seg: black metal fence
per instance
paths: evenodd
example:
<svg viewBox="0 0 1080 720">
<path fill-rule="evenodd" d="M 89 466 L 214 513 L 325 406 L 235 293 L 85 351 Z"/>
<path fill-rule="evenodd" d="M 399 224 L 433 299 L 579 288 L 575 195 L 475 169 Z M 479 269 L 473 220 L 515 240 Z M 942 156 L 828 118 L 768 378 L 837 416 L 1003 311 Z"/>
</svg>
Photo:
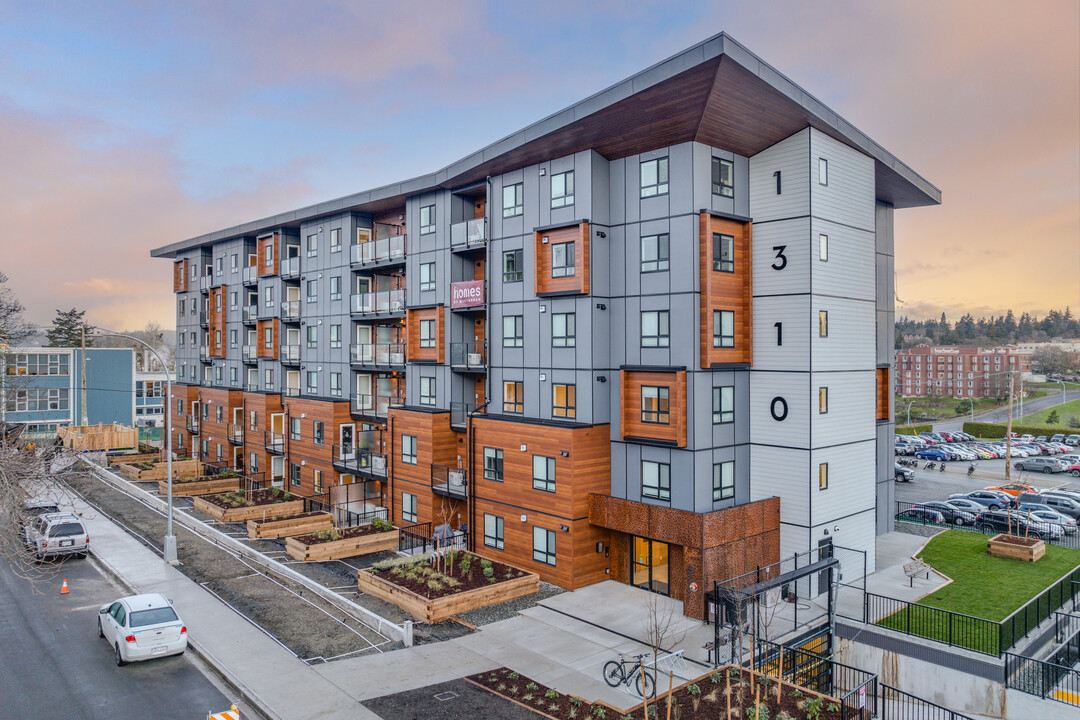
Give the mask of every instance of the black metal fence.
<svg viewBox="0 0 1080 720">
<path fill-rule="evenodd" d="M 880 695 L 878 710 L 880 720 L 974 720 L 969 716 L 949 709 L 905 692 L 884 683 L 879 683 Z"/>
<path fill-rule="evenodd" d="M 432 537 L 432 522 L 426 522 L 405 526 L 399 530 L 399 552 L 427 552 L 430 545 L 433 550 L 434 548 Z"/>
<path fill-rule="evenodd" d="M 1005 652 L 1006 688 L 1014 689 L 1043 698 L 1053 699 L 1080 708 L 1080 673 L 1074 669 L 1048 660 L 1040 660 Z"/>
<path fill-rule="evenodd" d="M 384 507 L 379 507 L 365 512 L 356 512 L 348 509 L 344 504 L 331 502 L 329 493 L 317 496 L 304 498 L 304 512 L 311 512 L 321 511 L 332 513 L 335 527 L 339 528 L 354 527 L 369 524 L 375 519 L 388 520 L 388 510 Z"/>
<path fill-rule="evenodd" d="M 876 714 L 878 678 L 875 674 L 837 662 L 829 658 L 797 648 L 787 647 L 759 639 L 756 645 L 757 650 L 754 657 L 754 670 L 776 677 L 782 675 L 782 680 L 825 695 L 840 699 L 841 720 L 873 718 Z"/>
</svg>

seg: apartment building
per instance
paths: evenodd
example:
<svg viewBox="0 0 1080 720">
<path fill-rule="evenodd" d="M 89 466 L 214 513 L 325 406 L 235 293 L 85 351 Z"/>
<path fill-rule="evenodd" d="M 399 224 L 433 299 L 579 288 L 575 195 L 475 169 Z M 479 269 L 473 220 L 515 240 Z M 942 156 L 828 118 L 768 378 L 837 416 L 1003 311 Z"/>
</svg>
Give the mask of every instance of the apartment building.
<svg viewBox="0 0 1080 720">
<path fill-rule="evenodd" d="M 178 446 L 268 476 L 302 494 L 325 493 L 330 486 L 359 485 L 366 503 L 387 508 L 397 525 L 447 524 L 469 533 L 469 546 L 569 589 L 611 578 L 683 600 L 686 614 L 700 618 L 712 583 L 813 547 L 828 555 L 832 543 L 868 549 L 892 525 L 891 366 L 893 347 L 893 211 L 941 202 L 939 190 L 727 35 L 720 34 L 434 173 L 174 243 L 151 254 L 173 260 L 178 332 L 177 381 L 170 403 Z"/>
<path fill-rule="evenodd" d="M 163 371 L 137 371 L 135 377 L 135 424 L 140 427 L 164 427 L 165 421 L 165 394 L 170 375 Z"/>
<path fill-rule="evenodd" d="M 1002 397 L 1006 394 L 1011 373 L 1029 374 L 1032 370 L 1032 353 L 1015 347 L 987 348 L 968 346 L 937 346 L 919 345 L 907 351 L 897 351 L 895 360 L 894 392 L 899 395 L 962 398 Z"/>
</svg>

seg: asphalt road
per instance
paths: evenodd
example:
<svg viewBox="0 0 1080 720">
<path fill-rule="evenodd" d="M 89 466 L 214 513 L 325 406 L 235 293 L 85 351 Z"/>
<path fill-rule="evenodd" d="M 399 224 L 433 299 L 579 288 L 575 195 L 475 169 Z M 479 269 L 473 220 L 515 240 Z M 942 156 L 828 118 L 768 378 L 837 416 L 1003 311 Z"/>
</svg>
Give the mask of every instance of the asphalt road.
<svg viewBox="0 0 1080 720">
<path fill-rule="evenodd" d="M 1062 394 L 1059 388 L 1049 388 L 1049 394 L 1040 398 L 1025 400 L 1023 407 L 1024 415 L 1030 415 L 1062 404 Z M 978 422 L 995 423 L 1005 423 L 1008 419 L 1008 405 L 1001 409 L 997 409 L 976 415 L 974 419 Z M 971 416 L 967 415 L 953 420 L 933 423 L 935 431 L 945 431 L 962 430 L 963 423 L 971 420 Z M 1065 403 L 1080 399 L 1080 390 L 1068 390 L 1065 394 Z M 1014 423 L 1018 422 L 1020 408 L 1018 402 L 1014 402 Z M 1067 435 L 1075 431 L 1067 429 L 1061 430 Z"/>
<path fill-rule="evenodd" d="M 1004 459 L 977 461 L 975 473 L 970 477 L 966 475 L 968 461 L 948 462 L 946 472 L 922 470 L 923 460 L 915 471 L 915 479 L 908 483 L 895 483 L 895 500 L 906 502 L 921 502 L 947 499 L 950 494 L 964 493 L 1004 483 Z M 1014 470 L 1011 474 L 1012 481 L 1031 485 L 1041 490 L 1050 489 L 1062 489 L 1080 491 L 1080 481 L 1065 473 L 1046 474 L 1027 472 L 1018 472 Z"/>
<path fill-rule="evenodd" d="M 46 577 L 32 583 L 14 574 L 6 561 L 0 558 L 0 720 L 53 717 L 69 719 L 143 718 L 189 720 L 205 718 L 208 711 L 218 712 L 229 709 L 230 702 L 212 681 L 199 670 L 190 650 L 184 656 L 164 658 L 117 667 L 105 641 L 98 638 L 95 623 L 98 607 L 127 593 L 118 590 L 92 560 L 71 558 Z M 59 593 L 63 579 L 68 581 L 69 594 Z"/>
</svg>

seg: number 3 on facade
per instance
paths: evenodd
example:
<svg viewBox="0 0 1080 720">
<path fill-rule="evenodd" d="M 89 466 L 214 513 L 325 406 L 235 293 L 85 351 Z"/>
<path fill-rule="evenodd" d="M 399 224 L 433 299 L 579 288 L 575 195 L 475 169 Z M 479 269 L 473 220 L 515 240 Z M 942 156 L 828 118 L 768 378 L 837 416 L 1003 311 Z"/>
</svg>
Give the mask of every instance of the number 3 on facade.
<svg viewBox="0 0 1080 720">
<path fill-rule="evenodd" d="M 783 252 L 786 248 L 786 245 L 779 245 L 772 248 L 776 253 L 776 261 L 770 266 L 775 270 L 781 270 L 785 268 L 787 264 L 787 259 Z"/>
</svg>

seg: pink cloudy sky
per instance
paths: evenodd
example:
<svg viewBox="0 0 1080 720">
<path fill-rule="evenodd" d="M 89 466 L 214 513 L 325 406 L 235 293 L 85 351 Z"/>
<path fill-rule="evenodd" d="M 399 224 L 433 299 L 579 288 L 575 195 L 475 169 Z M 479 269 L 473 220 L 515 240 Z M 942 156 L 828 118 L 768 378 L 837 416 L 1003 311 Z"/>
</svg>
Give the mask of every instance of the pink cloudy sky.
<svg viewBox="0 0 1080 720">
<path fill-rule="evenodd" d="M 272 0 L 84 3 L 0 1 L 0 214 L 6 226 L 0 265 L 33 321 L 47 323 L 57 308 L 85 307 L 92 322 L 109 328 L 137 328 L 151 320 L 173 327 L 170 262 L 149 259 L 149 249 L 201 233 L 431 171 L 724 29 L 943 189 L 944 205 L 897 213 L 898 311 L 915 316 L 1000 313 L 1008 308 L 1037 312 L 1080 302 L 1080 2 L 862 2 L 568 2 L 276 2 Z"/>
</svg>

